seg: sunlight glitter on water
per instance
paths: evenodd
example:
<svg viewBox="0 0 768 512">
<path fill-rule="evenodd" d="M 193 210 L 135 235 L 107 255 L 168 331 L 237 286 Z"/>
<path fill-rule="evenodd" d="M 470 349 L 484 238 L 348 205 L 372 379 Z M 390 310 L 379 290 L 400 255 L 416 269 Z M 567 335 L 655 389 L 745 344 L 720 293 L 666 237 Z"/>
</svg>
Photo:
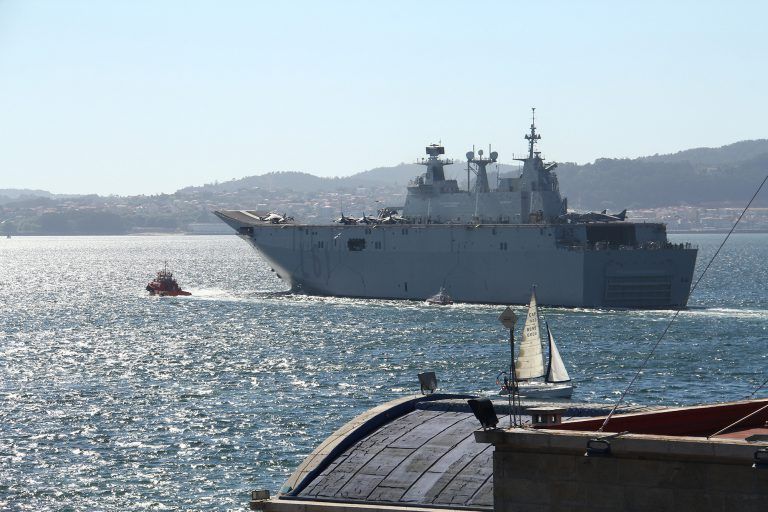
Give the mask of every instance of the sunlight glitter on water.
<svg viewBox="0 0 768 512">
<path fill-rule="evenodd" d="M 503 307 L 459 304 L 440 309 L 415 301 L 368 300 L 291 295 L 247 245 L 236 237 L 121 237 L 15 238 L 0 247 L 0 316 L 0 508 L 55 510 L 66 504 L 75 509 L 243 509 L 250 488 L 277 489 L 313 447 L 354 416 L 387 400 L 418 392 L 417 372 L 436 370 L 442 391 L 495 394 L 495 377 L 509 362 L 507 334 L 496 320 Z M 766 235 L 740 235 L 691 300 L 692 308 L 681 313 L 630 398 L 632 402 L 670 405 L 742 398 L 764 380 L 767 358 L 765 285 Z M 556 308 L 543 310 L 577 386 L 575 400 L 603 403 L 616 399 L 674 312 L 668 311 L 610 311 Z M 166 259 L 183 287 L 194 291 L 192 297 L 148 298 L 143 288 Z M 720 238 L 698 238 L 702 259 L 713 252 Z M 27 294 L 31 274 L 41 293 Z"/>
</svg>

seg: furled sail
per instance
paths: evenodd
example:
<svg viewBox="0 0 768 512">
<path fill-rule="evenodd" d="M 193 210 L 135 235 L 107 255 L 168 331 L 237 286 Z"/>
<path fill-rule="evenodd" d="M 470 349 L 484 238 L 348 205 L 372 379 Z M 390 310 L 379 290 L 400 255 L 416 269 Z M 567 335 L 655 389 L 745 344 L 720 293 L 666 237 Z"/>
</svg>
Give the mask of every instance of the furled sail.
<svg viewBox="0 0 768 512">
<path fill-rule="evenodd" d="M 547 323 L 546 328 L 549 341 L 549 350 L 550 356 L 546 380 L 547 382 L 556 383 L 568 382 L 571 380 L 565 367 L 556 345 L 552 334 Z"/>
<path fill-rule="evenodd" d="M 538 313 L 535 292 L 535 290 L 531 297 L 517 360 L 515 362 L 515 375 L 518 380 L 526 380 L 541 377 L 545 375 L 544 363 L 539 326 Z"/>
</svg>

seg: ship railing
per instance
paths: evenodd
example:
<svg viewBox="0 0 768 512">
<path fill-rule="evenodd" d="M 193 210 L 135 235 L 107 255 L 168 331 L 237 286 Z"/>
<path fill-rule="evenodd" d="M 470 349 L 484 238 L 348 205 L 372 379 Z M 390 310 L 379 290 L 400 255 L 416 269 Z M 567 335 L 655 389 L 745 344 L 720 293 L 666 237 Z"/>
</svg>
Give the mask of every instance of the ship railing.
<svg viewBox="0 0 768 512">
<path fill-rule="evenodd" d="M 642 249 L 665 249 L 682 250 L 699 249 L 696 245 L 689 243 L 691 242 L 677 243 L 673 243 L 668 241 L 664 242 L 652 241 L 648 241 L 640 244 L 639 247 Z"/>
<path fill-rule="evenodd" d="M 560 242 L 557 244 L 557 248 L 570 251 L 583 251 L 587 250 L 586 244 L 575 243 L 569 242 Z"/>
<path fill-rule="evenodd" d="M 437 157 L 436 161 L 444 165 L 450 165 L 454 164 L 454 160 L 449 158 L 442 159 L 438 158 Z M 414 162 L 415 164 L 420 165 L 427 165 L 431 161 L 427 158 L 422 158 L 424 157 L 420 158 L 417 158 Z"/>
<path fill-rule="evenodd" d="M 653 241 L 644 242 L 640 244 L 631 245 L 627 244 L 619 244 L 606 242 L 584 243 L 568 241 L 562 241 L 557 244 L 557 248 L 572 251 L 591 251 L 622 250 L 626 251 L 633 250 L 662 250 L 660 249 L 685 250 L 698 249 L 698 246 L 688 242 L 682 243 L 661 242 Z"/>
</svg>

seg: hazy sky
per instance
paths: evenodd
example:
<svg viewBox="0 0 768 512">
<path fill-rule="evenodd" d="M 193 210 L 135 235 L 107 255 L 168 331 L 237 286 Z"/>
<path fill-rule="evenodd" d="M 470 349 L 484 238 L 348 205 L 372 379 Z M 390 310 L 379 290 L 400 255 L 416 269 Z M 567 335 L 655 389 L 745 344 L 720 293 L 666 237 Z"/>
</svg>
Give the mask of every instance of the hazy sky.
<svg viewBox="0 0 768 512">
<path fill-rule="evenodd" d="M 272 171 L 299 170 L 325 176 L 341 176 L 422 157 L 425 145 L 441 140 L 449 156 L 461 158 L 471 146 L 493 144 L 503 162 L 524 151 L 531 106 L 536 106 L 544 156 L 551 160 L 585 163 L 600 157 L 633 157 L 768 137 L 766 3 L 756 2 L 509 2 L 385 1 L 375 2 L 204 1 L 0 0 L 0 188 L 43 188 L 57 193 L 150 194 Z"/>
</svg>

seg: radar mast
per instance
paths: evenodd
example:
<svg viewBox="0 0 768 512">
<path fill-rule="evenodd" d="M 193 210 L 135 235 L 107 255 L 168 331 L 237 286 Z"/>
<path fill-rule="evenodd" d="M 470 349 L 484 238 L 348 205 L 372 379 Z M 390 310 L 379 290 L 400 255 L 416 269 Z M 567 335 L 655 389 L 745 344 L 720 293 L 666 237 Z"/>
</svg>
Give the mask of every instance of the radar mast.
<svg viewBox="0 0 768 512">
<path fill-rule="evenodd" d="M 532 107 L 532 114 L 531 133 L 525 135 L 525 139 L 529 141 L 529 154 L 528 158 L 533 160 L 535 152 L 534 148 L 537 141 L 541 139 L 541 135 L 536 133 L 535 120 L 535 107 Z"/>
<path fill-rule="evenodd" d="M 490 158 L 483 158 L 483 149 L 478 150 L 476 157 L 474 150 L 466 153 L 468 168 L 468 173 L 470 169 L 470 163 L 476 166 L 475 175 L 476 173 L 475 191 L 481 193 L 486 193 L 490 191 L 486 168 L 488 164 L 495 163 L 498 158 L 498 153 L 495 151 L 491 151 L 491 148 L 489 144 L 489 148 Z M 469 174 L 468 176 L 468 192 L 469 190 Z"/>
<path fill-rule="evenodd" d="M 435 182 L 440 182 L 445 181 L 444 166 L 453 164 L 453 161 L 449 159 L 440 159 L 439 156 L 445 154 L 445 150 L 442 144 L 430 144 L 426 149 L 427 159 L 422 159 L 416 162 L 417 164 L 427 166 L 426 181 L 427 184 L 431 184 Z"/>
</svg>

